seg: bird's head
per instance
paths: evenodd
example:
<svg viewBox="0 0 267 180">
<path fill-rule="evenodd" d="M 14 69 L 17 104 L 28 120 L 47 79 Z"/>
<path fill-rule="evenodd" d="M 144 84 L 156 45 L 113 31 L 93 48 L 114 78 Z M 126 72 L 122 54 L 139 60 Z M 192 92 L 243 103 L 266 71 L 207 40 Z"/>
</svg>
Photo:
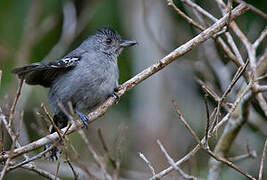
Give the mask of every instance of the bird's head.
<svg viewBox="0 0 267 180">
<path fill-rule="evenodd" d="M 97 49 L 106 54 L 118 56 L 124 48 L 132 46 L 136 44 L 137 44 L 137 42 L 132 40 L 125 40 L 121 38 L 121 37 L 116 31 L 109 27 L 105 27 L 100 29 L 99 29 L 93 37 L 94 37 L 94 41 L 95 43 L 94 45 Z"/>
</svg>

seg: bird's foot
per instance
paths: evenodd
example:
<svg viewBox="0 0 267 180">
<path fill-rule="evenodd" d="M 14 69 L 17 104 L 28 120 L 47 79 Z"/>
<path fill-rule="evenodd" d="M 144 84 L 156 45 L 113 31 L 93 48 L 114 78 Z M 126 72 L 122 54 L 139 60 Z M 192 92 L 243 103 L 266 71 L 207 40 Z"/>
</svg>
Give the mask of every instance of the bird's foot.
<svg viewBox="0 0 267 180">
<path fill-rule="evenodd" d="M 116 92 L 114 91 L 112 95 L 118 102 L 120 99 L 120 95 Z"/>
<path fill-rule="evenodd" d="M 120 95 L 118 93 L 120 86 L 119 86 L 115 88 L 113 94 L 112 95 L 116 100 L 115 104 L 119 104 L 118 103 L 120 99 Z"/>
<path fill-rule="evenodd" d="M 50 160 L 55 161 L 53 160 L 58 160 L 60 155 L 62 151 L 57 147 L 55 147 L 57 146 L 53 147 L 50 151 L 45 154 L 45 157 Z M 47 144 L 46 146 L 45 144 L 44 150 L 48 149 L 51 145 L 52 147 L 52 144 Z"/>
<path fill-rule="evenodd" d="M 80 112 L 76 109 L 75 110 L 76 114 L 79 116 L 83 123 L 86 128 L 88 127 L 88 121 L 89 121 L 88 117 L 84 114 Z"/>
</svg>

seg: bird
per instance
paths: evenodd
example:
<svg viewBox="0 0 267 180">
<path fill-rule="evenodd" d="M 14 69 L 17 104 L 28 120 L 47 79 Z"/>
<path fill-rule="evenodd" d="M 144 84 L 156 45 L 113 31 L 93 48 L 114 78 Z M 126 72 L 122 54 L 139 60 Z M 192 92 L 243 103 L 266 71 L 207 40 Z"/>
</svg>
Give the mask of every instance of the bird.
<svg viewBox="0 0 267 180">
<path fill-rule="evenodd" d="M 80 118 L 86 127 L 88 124 L 88 117 L 84 114 L 94 110 L 110 96 L 119 97 L 116 91 L 120 86 L 118 82 L 119 77 L 118 58 L 124 48 L 136 45 L 138 43 L 133 40 L 124 40 L 115 30 L 110 27 L 103 27 L 87 38 L 76 48 L 59 60 L 46 62 L 42 61 L 13 69 L 12 73 L 18 75 L 19 79 L 23 79 L 28 85 L 40 85 L 46 88 L 50 88 L 48 95 L 48 100 L 53 112 L 53 120 L 56 126 L 61 129 L 67 126 L 68 122 L 67 116 L 62 109 L 61 104 L 65 109 L 69 110 L 68 104 L 70 101 L 74 111 Z M 50 156 L 52 159 L 57 157 L 56 152 L 59 150 L 55 149 Z M 50 131 L 51 133 L 55 132 L 54 127 Z"/>
</svg>

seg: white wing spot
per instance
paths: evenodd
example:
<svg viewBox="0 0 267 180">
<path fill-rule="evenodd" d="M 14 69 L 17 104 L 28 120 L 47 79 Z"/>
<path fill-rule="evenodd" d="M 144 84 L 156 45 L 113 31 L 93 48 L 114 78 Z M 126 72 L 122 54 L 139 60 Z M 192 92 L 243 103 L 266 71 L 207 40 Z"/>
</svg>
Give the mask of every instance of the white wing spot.
<svg viewBox="0 0 267 180">
<path fill-rule="evenodd" d="M 59 63 L 59 64 L 63 64 L 62 63 L 67 65 L 68 66 L 75 64 L 79 59 L 78 57 L 75 57 L 71 58 L 65 58 L 60 60 Z"/>
</svg>

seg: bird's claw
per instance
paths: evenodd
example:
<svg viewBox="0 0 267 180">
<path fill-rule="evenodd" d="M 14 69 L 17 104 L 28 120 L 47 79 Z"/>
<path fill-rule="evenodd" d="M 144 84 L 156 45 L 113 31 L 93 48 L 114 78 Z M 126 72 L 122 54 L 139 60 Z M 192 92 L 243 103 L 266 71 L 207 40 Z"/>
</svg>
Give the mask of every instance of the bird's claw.
<svg viewBox="0 0 267 180">
<path fill-rule="evenodd" d="M 82 121 L 85 127 L 87 128 L 88 126 L 88 121 L 89 121 L 88 117 L 84 114 L 80 112 L 76 109 L 75 111 Z"/>
<path fill-rule="evenodd" d="M 57 148 L 59 147 L 53 147 L 50 151 L 45 154 L 45 157 L 50 160 L 55 161 L 53 160 L 58 160 L 61 153 L 61 151 Z M 52 144 L 47 144 L 46 146 L 45 144 L 44 150 L 48 149 Z"/>
<path fill-rule="evenodd" d="M 114 91 L 112 95 L 115 99 L 115 104 L 119 104 L 118 103 L 120 99 L 120 94 L 119 96 L 118 92 Z"/>
</svg>

